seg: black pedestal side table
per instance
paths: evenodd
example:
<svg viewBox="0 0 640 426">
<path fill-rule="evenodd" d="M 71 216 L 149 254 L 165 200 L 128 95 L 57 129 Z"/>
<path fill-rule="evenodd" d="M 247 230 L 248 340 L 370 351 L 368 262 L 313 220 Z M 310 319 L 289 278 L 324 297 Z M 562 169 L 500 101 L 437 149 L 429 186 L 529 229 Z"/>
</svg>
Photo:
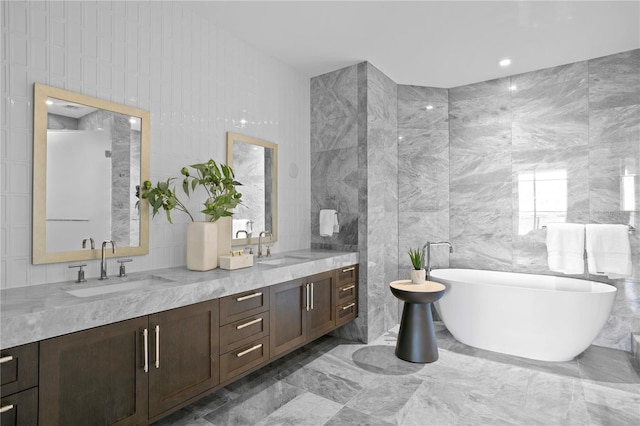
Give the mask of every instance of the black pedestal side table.
<svg viewBox="0 0 640 426">
<path fill-rule="evenodd" d="M 412 284 L 410 280 L 391 281 L 390 286 L 392 294 L 402 301 L 404 305 L 395 354 L 398 358 L 415 363 L 430 363 L 438 360 L 438 351 L 431 311 L 431 303 L 440 299 L 445 294 L 445 286 L 439 283 L 428 281 L 422 284 Z"/>
</svg>

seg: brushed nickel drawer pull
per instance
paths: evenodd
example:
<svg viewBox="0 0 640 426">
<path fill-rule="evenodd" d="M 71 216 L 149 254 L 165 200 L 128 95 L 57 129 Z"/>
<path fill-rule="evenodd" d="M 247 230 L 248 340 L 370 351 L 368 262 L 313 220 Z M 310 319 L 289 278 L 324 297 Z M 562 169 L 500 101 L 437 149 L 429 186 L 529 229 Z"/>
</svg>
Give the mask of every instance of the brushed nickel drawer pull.
<svg viewBox="0 0 640 426">
<path fill-rule="evenodd" d="M 14 359 L 13 356 L 9 355 L 10 356 L 7 356 L 0 358 L 0 364 L 3 364 L 12 361 Z"/>
<path fill-rule="evenodd" d="M 343 311 L 351 308 L 355 306 L 355 303 L 353 302 L 348 305 L 341 308 Z"/>
<path fill-rule="evenodd" d="M 262 292 L 257 292 L 252 294 L 236 298 L 236 301 L 240 302 L 243 301 L 257 297 L 262 296 Z"/>
<path fill-rule="evenodd" d="M 155 365 L 156 369 L 159 369 L 160 365 L 160 329 L 159 325 L 156 325 L 155 328 L 156 339 L 155 343 L 156 357 Z"/>
<path fill-rule="evenodd" d="M 355 288 L 355 285 L 351 285 L 349 286 L 344 288 L 339 291 L 343 292 L 348 291 Z"/>
<path fill-rule="evenodd" d="M 143 341 L 144 351 L 144 364 L 143 369 L 146 374 L 149 370 L 148 357 L 148 330 L 146 327 L 143 331 L 143 337 L 144 343 Z"/>
<path fill-rule="evenodd" d="M 309 284 L 305 284 L 306 292 L 306 305 L 305 307 L 307 312 L 310 311 L 310 288 Z"/>
<path fill-rule="evenodd" d="M 343 269 L 342 272 L 343 273 L 349 272 L 355 270 L 355 267 L 348 267 L 350 268 Z"/>
<path fill-rule="evenodd" d="M 311 289 L 311 297 L 310 306 L 311 310 L 314 310 L 314 285 L 313 281 L 310 285 Z"/>
<path fill-rule="evenodd" d="M 14 405 L 12 404 L 10 405 L 8 405 L 0 407 L 0 414 L 6 413 L 14 408 Z"/>
<path fill-rule="evenodd" d="M 246 350 L 241 352 L 236 355 L 238 358 L 248 354 L 249 353 L 261 348 L 264 345 L 262 344 L 258 344 Z"/>
<path fill-rule="evenodd" d="M 258 318 L 237 326 L 236 325 L 236 329 L 239 330 L 247 327 L 254 324 L 262 322 L 263 319 L 262 318 Z"/>
</svg>

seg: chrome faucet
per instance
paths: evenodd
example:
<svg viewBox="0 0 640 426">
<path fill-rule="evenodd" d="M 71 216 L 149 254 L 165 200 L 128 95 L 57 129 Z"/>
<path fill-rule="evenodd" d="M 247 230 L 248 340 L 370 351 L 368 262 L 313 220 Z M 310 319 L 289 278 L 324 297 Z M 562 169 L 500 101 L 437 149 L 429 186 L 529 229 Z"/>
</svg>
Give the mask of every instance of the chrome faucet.
<svg viewBox="0 0 640 426">
<path fill-rule="evenodd" d="M 82 247 L 83 249 L 87 247 L 86 246 L 87 241 L 91 242 L 90 243 L 90 247 L 92 251 L 93 250 L 95 249 L 95 243 L 93 238 L 89 237 L 87 240 L 87 238 L 83 239 L 82 243 Z"/>
<path fill-rule="evenodd" d="M 431 263 L 430 254 L 431 248 L 432 246 L 445 245 L 449 246 L 449 253 L 453 253 L 453 247 L 451 243 L 449 242 L 427 242 L 423 247 L 423 253 L 426 247 L 427 252 L 426 257 L 426 280 L 430 280 Z"/>
<path fill-rule="evenodd" d="M 258 253 L 257 257 L 260 258 L 263 256 L 262 253 L 262 237 L 265 236 L 265 237 L 268 235 L 270 239 L 272 235 L 270 231 L 261 231 L 259 235 Z M 269 252 L 266 254 L 268 255 L 271 253 Z"/>
<path fill-rule="evenodd" d="M 99 280 L 103 280 L 108 279 L 107 274 L 107 268 L 105 256 L 106 248 L 107 244 L 110 244 L 112 248 L 112 253 L 115 254 L 117 249 L 116 244 L 113 240 L 106 240 L 102 242 L 101 259 L 100 276 Z"/>
</svg>

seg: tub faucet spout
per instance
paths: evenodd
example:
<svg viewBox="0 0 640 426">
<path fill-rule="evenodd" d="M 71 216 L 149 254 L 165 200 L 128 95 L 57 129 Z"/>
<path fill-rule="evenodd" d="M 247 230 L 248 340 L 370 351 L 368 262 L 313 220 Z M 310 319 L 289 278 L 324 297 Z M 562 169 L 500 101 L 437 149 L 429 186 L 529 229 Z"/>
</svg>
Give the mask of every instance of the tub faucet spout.
<svg viewBox="0 0 640 426">
<path fill-rule="evenodd" d="M 430 281 L 431 261 L 431 257 L 430 252 L 432 246 L 447 245 L 449 248 L 449 253 L 453 253 L 453 245 L 449 242 L 427 242 L 423 247 L 423 253 L 426 248 L 426 263 L 425 267 L 426 273 L 426 279 Z"/>
</svg>

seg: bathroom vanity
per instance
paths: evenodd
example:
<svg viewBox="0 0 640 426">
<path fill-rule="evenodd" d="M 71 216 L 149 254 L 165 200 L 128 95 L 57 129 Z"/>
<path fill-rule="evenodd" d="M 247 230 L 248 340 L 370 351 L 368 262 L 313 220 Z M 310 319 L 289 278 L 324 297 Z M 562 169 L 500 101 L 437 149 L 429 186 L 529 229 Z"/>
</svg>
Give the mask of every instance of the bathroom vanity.
<svg viewBox="0 0 640 426">
<path fill-rule="evenodd" d="M 2 291 L 2 388 L 2 424 L 66 424 L 150 424 L 354 319 L 357 315 L 358 254 L 317 250 L 301 250 L 258 261 L 255 267 L 233 271 L 214 270 L 202 273 L 173 268 L 131 275 L 125 282 L 113 276 L 106 285 L 93 279 L 84 284 L 58 283 Z M 116 284 L 118 291 L 104 293 L 104 287 Z M 89 289 L 78 294 L 78 288 Z"/>
</svg>

